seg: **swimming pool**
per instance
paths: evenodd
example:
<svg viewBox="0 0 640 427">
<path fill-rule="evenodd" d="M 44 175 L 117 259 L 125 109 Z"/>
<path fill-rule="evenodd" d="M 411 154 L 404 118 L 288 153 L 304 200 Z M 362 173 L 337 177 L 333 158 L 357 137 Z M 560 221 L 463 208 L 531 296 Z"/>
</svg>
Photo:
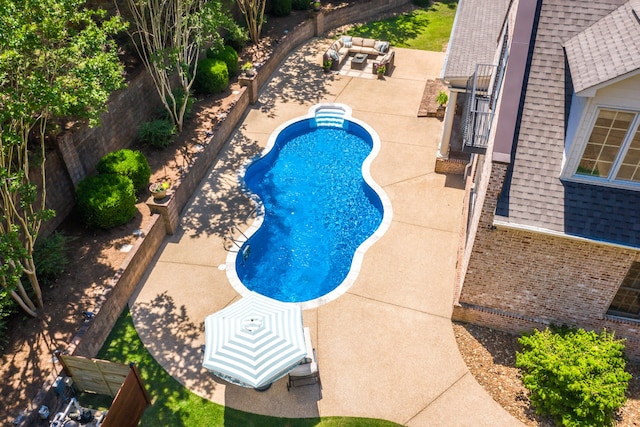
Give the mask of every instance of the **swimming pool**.
<svg viewBox="0 0 640 427">
<path fill-rule="evenodd" d="M 229 252 L 226 266 L 227 274 L 232 285 L 243 295 L 251 291 L 282 301 L 299 303 L 305 308 L 315 307 L 336 298 L 347 290 L 357 277 L 364 253 L 386 230 L 390 224 L 392 212 L 390 203 L 385 193 L 372 179 L 369 172 L 370 164 L 379 151 L 380 141 L 374 130 L 365 123 L 351 117 L 351 108 L 341 104 L 320 104 L 311 108 L 308 115 L 285 123 L 274 132 L 261 156 L 241 171 L 243 186 L 259 206 L 259 215 L 244 236 L 238 251 Z"/>
</svg>

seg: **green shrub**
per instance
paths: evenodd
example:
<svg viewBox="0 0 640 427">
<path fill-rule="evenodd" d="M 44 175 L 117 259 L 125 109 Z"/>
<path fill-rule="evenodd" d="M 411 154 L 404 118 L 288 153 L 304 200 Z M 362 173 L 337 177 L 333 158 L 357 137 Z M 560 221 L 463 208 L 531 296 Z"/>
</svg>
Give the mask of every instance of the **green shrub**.
<svg viewBox="0 0 640 427">
<path fill-rule="evenodd" d="M 310 8 L 310 1 L 308 0 L 292 0 L 292 9 L 297 10 L 306 10 Z"/>
<path fill-rule="evenodd" d="M 138 139 L 143 143 L 156 148 L 165 148 L 171 144 L 176 134 L 176 127 L 174 123 L 167 119 L 157 119 L 142 124 L 138 130 Z"/>
<path fill-rule="evenodd" d="M 97 166 L 98 172 L 102 174 L 114 174 L 129 177 L 133 183 L 135 191 L 139 192 L 147 187 L 151 174 L 151 170 L 148 162 L 146 158 L 140 151 L 127 149 L 122 149 L 106 154 L 99 162 Z"/>
<path fill-rule="evenodd" d="M 522 370 L 523 383 L 530 392 L 530 399 L 539 414 L 552 416 L 562 426 L 606 426 L 613 425 L 613 417 L 616 410 L 623 405 L 626 399 L 625 394 L 631 375 L 625 371 L 624 346 L 623 341 L 614 339 L 614 335 L 604 331 L 599 335 L 592 331 L 562 327 L 536 331 L 532 334 L 523 336 L 519 339 L 524 351 L 516 355 L 516 366 Z"/>
<path fill-rule="evenodd" d="M 225 45 L 220 48 L 211 48 L 207 50 L 206 54 L 207 58 L 212 59 L 218 59 L 224 61 L 227 67 L 229 77 L 230 76 L 234 76 L 238 74 L 239 66 L 239 57 L 237 52 L 233 47 L 228 45 Z"/>
<path fill-rule="evenodd" d="M 228 28 L 228 32 L 224 35 L 224 43 L 230 46 L 238 52 L 242 51 L 249 39 L 249 35 L 247 29 L 237 25 L 230 28 Z"/>
<path fill-rule="evenodd" d="M 204 94 L 213 94 L 221 92 L 225 90 L 229 83 L 229 75 L 226 64 L 222 60 L 205 58 L 199 61 L 194 86 L 197 92 Z"/>
<path fill-rule="evenodd" d="M 292 7 L 292 0 L 272 0 L 272 8 L 271 13 L 275 16 L 281 17 L 290 15 Z"/>
<path fill-rule="evenodd" d="M 67 245 L 68 239 L 63 233 L 55 232 L 47 237 L 39 237 L 34 245 L 33 260 L 36 268 L 37 276 L 40 282 L 45 285 L 50 285 L 59 277 L 64 273 L 69 262 L 67 251 Z"/>
<path fill-rule="evenodd" d="M 85 178 L 78 185 L 76 192 L 77 205 L 84 221 L 88 226 L 107 229 L 127 223 L 136 215 L 136 200 L 133 182 L 128 177 L 111 174 L 98 174 L 100 175 Z"/>
<path fill-rule="evenodd" d="M 8 342 L 8 338 L 7 331 L 8 327 L 7 322 L 10 315 L 16 311 L 16 305 L 15 301 L 11 298 L 8 292 L 4 289 L 0 287 L 0 350 L 4 350 Z"/>
</svg>

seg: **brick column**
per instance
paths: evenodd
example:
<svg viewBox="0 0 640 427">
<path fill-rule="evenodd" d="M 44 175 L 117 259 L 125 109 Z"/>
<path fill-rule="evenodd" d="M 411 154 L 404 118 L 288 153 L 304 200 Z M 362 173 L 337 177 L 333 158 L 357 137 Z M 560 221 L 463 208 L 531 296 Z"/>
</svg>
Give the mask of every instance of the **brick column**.
<svg viewBox="0 0 640 427">
<path fill-rule="evenodd" d="M 71 133 L 67 133 L 57 139 L 58 148 L 64 163 L 74 187 L 77 187 L 78 183 L 86 176 L 86 171 L 85 171 L 73 141 Z"/>
<path fill-rule="evenodd" d="M 311 12 L 313 17 L 315 30 L 314 33 L 315 36 L 322 36 L 324 33 L 324 15 L 321 10 L 317 12 L 313 11 Z"/>
<path fill-rule="evenodd" d="M 149 198 L 146 203 L 152 214 L 159 214 L 162 218 L 165 228 L 167 234 L 173 235 L 179 224 L 179 214 L 176 201 L 171 194 L 163 199 L 157 200 L 152 197 Z"/>
<path fill-rule="evenodd" d="M 241 75 L 238 79 L 238 81 L 241 87 L 247 87 L 249 98 L 249 104 L 253 105 L 257 102 L 258 98 L 258 87 L 257 72 L 251 78 L 245 75 Z"/>
</svg>

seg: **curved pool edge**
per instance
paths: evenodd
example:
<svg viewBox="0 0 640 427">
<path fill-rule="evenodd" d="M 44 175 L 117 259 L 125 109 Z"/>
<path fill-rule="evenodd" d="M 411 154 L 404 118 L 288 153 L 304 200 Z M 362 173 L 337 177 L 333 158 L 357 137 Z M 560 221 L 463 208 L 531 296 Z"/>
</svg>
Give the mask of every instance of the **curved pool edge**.
<svg viewBox="0 0 640 427">
<path fill-rule="evenodd" d="M 363 162 L 361 170 L 363 179 L 379 197 L 383 210 L 383 216 L 379 226 L 369 237 L 358 246 L 354 253 L 350 269 L 346 277 L 335 289 L 320 297 L 307 301 L 290 303 L 299 305 L 303 310 L 316 308 L 334 300 L 347 292 L 355 282 L 360 272 L 365 253 L 368 249 L 384 235 L 391 225 L 393 213 L 391 202 L 388 196 L 381 186 L 371 176 L 370 168 L 371 164 L 380 151 L 381 141 L 376 131 L 368 124 L 352 116 L 352 108 L 345 104 L 335 103 L 321 103 L 310 107 L 306 115 L 294 118 L 283 123 L 272 132 L 266 146 L 259 155 L 248 160 L 238 171 L 237 176 L 240 186 L 256 205 L 256 216 L 253 222 L 240 238 L 235 241 L 240 247 L 259 229 L 263 222 L 265 216 L 261 211 L 261 202 L 258 196 L 247 190 L 243 177 L 249 165 L 268 154 L 273 148 L 279 135 L 283 130 L 297 122 L 312 119 L 317 120 L 319 112 L 323 110 L 336 110 L 342 112 L 342 118 L 360 126 L 368 132 L 372 140 L 372 150 Z M 233 288 L 242 296 L 246 296 L 252 291 L 243 284 L 236 272 L 236 261 L 239 251 L 229 251 L 226 258 L 225 268 L 228 280 Z"/>
</svg>

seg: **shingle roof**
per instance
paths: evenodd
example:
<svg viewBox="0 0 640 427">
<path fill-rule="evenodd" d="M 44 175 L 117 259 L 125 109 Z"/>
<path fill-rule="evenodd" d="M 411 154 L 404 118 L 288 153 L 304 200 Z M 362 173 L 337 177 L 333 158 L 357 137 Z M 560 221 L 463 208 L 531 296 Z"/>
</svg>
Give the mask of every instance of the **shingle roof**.
<svg viewBox="0 0 640 427">
<path fill-rule="evenodd" d="M 640 23 L 637 18 L 640 13 L 640 0 L 632 0 L 601 19 L 589 27 L 578 33 L 565 42 L 565 48 L 575 91 L 578 92 L 611 80 L 640 68 Z"/>
<path fill-rule="evenodd" d="M 460 0 L 457 8 L 455 25 L 450 40 L 443 75 L 444 80 L 461 77 L 466 78 L 474 73 L 476 64 L 480 63 L 487 64 L 493 63 L 496 47 L 496 42 L 501 31 L 502 25 L 510 0 Z"/>
<path fill-rule="evenodd" d="M 496 209 L 496 219 L 510 224 L 534 227 L 622 244 L 640 246 L 640 234 L 636 222 L 640 206 L 640 192 L 620 190 L 590 185 L 564 183 L 559 179 L 563 158 L 565 130 L 565 118 L 568 113 L 571 85 L 565 65 L 565 56 L 562 43 L 588 28 L 623 4 L 626 0 L 542 0 L 534 47 L 530 60 L 530 73 L 528 78 L 516 146 L 503 192 Z"/>
</svg>

